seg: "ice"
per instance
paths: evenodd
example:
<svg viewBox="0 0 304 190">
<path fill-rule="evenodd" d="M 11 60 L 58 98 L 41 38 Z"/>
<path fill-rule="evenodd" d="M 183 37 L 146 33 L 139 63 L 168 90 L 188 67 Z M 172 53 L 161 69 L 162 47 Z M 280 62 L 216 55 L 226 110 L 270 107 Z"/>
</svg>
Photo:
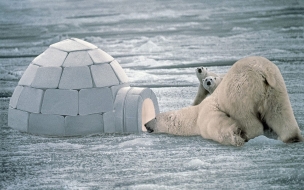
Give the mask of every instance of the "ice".
<svg viewBox="0 0 304 190">
<path fill-rule="evenodd" d="M 18 83 L 18 85 L 26 86 L 30 86 L 36 74 L 37 70 L 39 67 L 35 65 L 30 64 L 25 71 Z"/>
<path fill-rule="evenodd" d="M 66 116 L 65 119 L 65 126 L 66 124 L 65 132 L 66 130 L 65 135 L 67 136 L 84 135 L 97 133 L 101 133 L 104 131 L 103 128 L 103 120 L 102 115 L 98 114 L 91 114 L 93 115 L 77 116 Z"/>
<path fill-rule="evenodd" d="M 210 167 L 210 163 L 205 162 L 197 158 L 195 159 L 193 159 L 188 162 L 186 162 L 184 163 L 184 167 L 188 169 L 198 169 L 203 168 L 205 169 Z"/>
<path fill-rule="evenodd" d="M 150 40 L 148 41 L 144 44 L 139 47 L 134 49 L 133 51 L 142 52 L 159 52 L 164 50 L 159 46 Z"/>
<path fill-rule="evenodd" d="M 65 60 L 63 64 L 64 67 L 77 66 L 83 66 L 92 65 L 93 63 L 93 62 L 89 55 L 87 51 L 78 51 L 74 52 L 70 52 Z"/>
<path fill-rule="evenodd" d="M 245 144 L 246 146 L 255 145 L 274 145 L 285 144 L 282 141 L 268 138 L 266 136 L 262 135 L 261 136 L 255 137 L 256 138 L 250 140 Z"/>
<path fill-rule="evenodd" d="M 112 110 L 111 112 L 107 112 L 103 114 L 104 128 L 104 133 L 111 133 L 122 132 L 120 127 L 118 130 L 115 127 L 115 114 Z"/>
<path fill-rule="evenodd" d="M 163 189 L 168 190 L 174 190 L 177 188 L 170 186 L 162 185 L 158 184 L 154 184 L 150 183 L 152 184 L 142 184 L 132 185 L 128 187 L 128 189 L 137 190 L 165 190 Z"/>
<path fill-rule="evenodd" d="M 11 98 L 10 99 L 9 106 L 13 108 L 16 108 L 17 106 L 18 100 L 23 89 L 23 87 L 21 86 L 17 86 L 14 91 Z"/>
<path fill-rule="evenodd" d="M 110 64 L 115 72 L 120 81 L 120 83 L 128 83 L 129 81 L 128 77 L 120 65 L 116 60 L 115 60 L 110 63 Z"/>
<path fill-rule="evenodd" d="M 93 87 L 91 74 L 88 66 L 81 66 L 77 67 L 65 67 L 63 70 L 63 71 L 59 85 L 59 88 L 62 89 L 74 89 L 91 88 Z"/>
<path fill-rule="evenodd" d="M 20 94 L 19 99 L 17 105 L 17 109 L 34 113 L 40 113 L 40 109 L 43 96 L 44 92 L 43 90 L 39 89 L 32 88 L 28 87 L 24 87 Z"/>
<path fill-rule="evenodd" d="M 15 109 L 9 108 L 8 111 L 8 126 L 9 126 L 17 130 L 19 130 L 23 132 L 27 132 L 28 130 L 28 125 L 29 113 L 27 112 Z"/>
<path fill-rule="evenodd" d="M 63 63 L 66 58 L 67 54 L 66 52 L 61 51 L 57 49 L 51 48 L 49 48 L 41 54 L 32 61 L 33 63 L 33 64 L 45 67 L 58 67 L 62 66 Z"/>
<path fill-rule="evenodd" d="M 59 136 L 64 136 L 65 132 L 65 127 L 64 129 L 65 124 L 64 121 L 64 117 L 59 115 L 39 114 L 37 114 L 31 113 L 29 119 L 29 125 L 28 132 L 34 134 L 42 135 Z"/>
<path fill-rule="evenodd" d="M 82 115 L 86 115 L 96 113 L 108 112 L 113 110 L 113 105 L 114 99 L 113 101 L 112 93 L 110 88 L 94 88 L 90 89 L 83 89 L 79 91 L 79 114 Z"/>
<path fill-rule="evenodd" d="M 52 114 L 65 115 L 76 116 L 78 113 L 78 91 L 74 90 L 69 90 L 53 89 L 49 89 L 45 91 L 45 93 L 41 109 L 41 113 L 46 114 Z"/>
<path fill-rule="evenodd" d="M 80 43 L 76 41 L 69 39 L 63 41 L 50 45 L 50 47 L 51 47 L 59 49 L 63 51 L 70 52 L 74 51 L 89 50 L 93 48 L 87 46 L 82 43 Z"/>
<path fill-rule="evenodd" d="M 140 147 L 148 147 L 154 145 L 154 141 L 153 139 L 143 138 L 138 138 L 130 140 L 120 143 L 118 146 L 121 148 L 130 148 L 135 147 L 133 148 Z"/>
<path fill-rule="evenodd" d="M 114 58 L 102 50 L 100 49 L 96 49 L 88 51 L 89 55 L 90 55 L 94 63 L 94 64 L 109 63 L 114 60 Z"/>
<path fill-rule="evenodd" d="M 36 74 L 32 83 L 31 86 L 35 88 L 57 88 L 59 83 L 62 71 L 62 68 L 60 67 L 39 67 L 37 70 Z"/>
<path fill-rule="evenodd" d="M 80 39 L 76 38 L 70 38 L 73 40 L 79 43 L 81 43 L 81 44 L 86 46 L 92 49 L 94 49 L 98 48 L 98 47 L 90 43 Z"/>
<path fill-rule="evenodd" d="M 119 81 L 111 66 L 108 64 L 102 64 L 100 65 L 92 65 L 91 68 L 92 76 L 96 87 L 102 87 L 118 85 L 119 83 Z"/>
</svg>

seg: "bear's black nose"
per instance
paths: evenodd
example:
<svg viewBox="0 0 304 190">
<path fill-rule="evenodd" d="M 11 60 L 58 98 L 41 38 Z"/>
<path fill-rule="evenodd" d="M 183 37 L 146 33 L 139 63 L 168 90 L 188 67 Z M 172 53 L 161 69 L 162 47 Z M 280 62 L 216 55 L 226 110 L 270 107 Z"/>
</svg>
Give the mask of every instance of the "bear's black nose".
<svg viewBox="0 0 304 190">
<path fill-rule="evenodd" d="M 148 126 L 147 127 L 147 123 L 143 125 L 146 127 L 148 133 L 151 133 L 155 131 Z"/>
<path fill-rule="evenodd" d="M 207 81 L 207 84 L 208 86 L 212 84 L 211 83 L 210 81 Z"/>
<path fill-rule="evenodd" d="M 201 73 L 202 71 L 202 69 L 200 68 L 198 68 L 198 73 Z"/>
</svg>

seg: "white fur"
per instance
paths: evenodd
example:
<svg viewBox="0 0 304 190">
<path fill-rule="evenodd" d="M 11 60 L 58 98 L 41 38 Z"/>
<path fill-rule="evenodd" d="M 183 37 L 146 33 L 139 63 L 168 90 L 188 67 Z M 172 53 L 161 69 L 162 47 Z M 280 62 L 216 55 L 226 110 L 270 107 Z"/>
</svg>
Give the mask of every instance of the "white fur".
<svg viewBox="0 0 304 190">
<path fill-rule="evenodd" d="M 218 77 L 218 75 L 214 73 L 208 71 L 207 68 L 203 67 L 199 67 L 197 68 L 196 69 L 196 75 L 199 81 L 199 84 L 198 91 L 194 100 L 192 104 L 193 106 L 201 103 L 201 101 L 205 99 L 209 93 L 203 86 L 203 81 L 206 77 L 211 76 Z"/>
<path fill-rule="evenodd" d="M 208 76 L 208 78 L 207 76 L 204 80 L 203 78 L 203 87 L 210 93 L 208 94 L 212 94 L 217 87 L 220 83 L 222 79 L 221 78 L 221 77 Z"/>
<path fill-rule="evenodd" d="M 179 135 L 200 135 L 204 138 L 213 140 L 223 144 L 239 146 L 243 145 L 248 140 L 263 134 L 265 124 L 274 131 L 283 142 L 294 142 L 303 141 L 300 130 L 294 116 L 282 75 L 276 65 L 262 57 L 249 57 L 240 60 L 233 65 L 214 92 L 202 101 L 199 105 L 189 107 L 174 111 L 159 114 L 157 117 L 146 124 L 146 128 L 150 131 L 174 134 Z"/>
</svg>

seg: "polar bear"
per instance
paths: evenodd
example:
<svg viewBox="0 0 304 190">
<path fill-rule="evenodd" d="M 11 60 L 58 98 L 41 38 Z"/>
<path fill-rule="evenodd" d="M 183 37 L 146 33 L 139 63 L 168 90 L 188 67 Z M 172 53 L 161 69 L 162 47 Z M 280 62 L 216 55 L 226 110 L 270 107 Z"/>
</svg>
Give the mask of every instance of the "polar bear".
<svg viewBox="0 0 304 190">
<path fill-rule="evenodd" d="M 200 135 L 204 138 L 213 140 L 226 145 L 242 146 L 247 141 L 263 134 L 265 128 L 270 128 L 277 134 L 278 138 L 284 142 L 288 143 L 304 141 L 297 123 L 295 119 L 283 78 L 277 66 L 265 58 L 256 56 L 242 59 L 238 61 L 232 66 L 219 85 L 211 95 L 207 97 L 198 105 L 158 114 L 155 118 L 145 124 L 148 132 L 163 133 L 168 133 L 178 135 Z"/>
<path fill-rule="evenodd" d="M 192 104 L 193 106 L 196 105 L 200 104 L 202 100 L 206 98 L 209 93 L 203 86 L 203 80 L 207 77 L 209 76 L 218 77 L 218 75 L 212 72 L 210 72 L 204 67 L 199 67 L 194 71 L 196 71 L 196 75 L 199 81 L 199 84 L 198 91 L 194 100 Z"/>
<path fill-rule="evenodd" d="M 220 83 L 222 79 L 220 78 L 222 77 L 217 77 L 209 76 L 204 79 L 203 80 L 203 85 L 204 89 L 205 89 L 210 93 L 208 94 L 212 94 L 217 87 Z"/>
</svg>

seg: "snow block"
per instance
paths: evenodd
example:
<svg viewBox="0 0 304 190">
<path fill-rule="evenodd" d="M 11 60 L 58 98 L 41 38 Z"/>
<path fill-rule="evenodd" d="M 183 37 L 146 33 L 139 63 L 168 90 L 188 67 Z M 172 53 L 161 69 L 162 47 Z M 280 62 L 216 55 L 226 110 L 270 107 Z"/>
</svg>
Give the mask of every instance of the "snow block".
<svg viewBox="0 0 304 190">
<path fill-rule="evenodd" d="M 132 88 L 128 93 L 125 100 L 125 118 L 135 117 L 136 118 L 141 117 L 141 114 L 138 113 L 141 106 L 139 106 L 143 101 L 142 97 L 138 95 L 134 95 L 130 94 L 130 91 L 132 91 Z"/>
<path fill-rule="evenodd" d="M 117 85 L 119 84 L 119 81 L 116 75 L 113 70 L 109 64 L 103 64 L 99 65 L 92 65 L 91 68 L 92 76 L 96 87 L 103 87 Z"/>
<path fill-rule="evenodd" d="M 67 55 L 67 53 L 59 50 L 57 49 L 52 48 L 48 48 L 48 49 L 38 56 L 32 61 L 33 63 L 33 64 L 45 67 L 58 67 L 62 66 L 63 63 Z"/>
<path fill-rule="evenodd" d="M 87 51 L 78 51 L 74 52 L 70 52 L 65 60 L 63 64 L 63 67 L 78 66 L 83 66 L 92 65 L 93 63 L 93 62 L 89 55 Z"/>
<path fill-rule="evenodd" d="M 151 96 L 151 91 L 152 93 L 151 89 L 147 88 L 143 88 L 133 87 L 131 91 L 129 91 L 128 95 L 138 95 L 142 97 L 143 99 L 148 98 L 152 97 Z"/>
<path fill-rule="evenodd" d="M 124 132 L 124 117 L 125 103 L 125 99 L 128 92 L 131 88 L 132 87 L 122 87 L 117 93 L 116 98 L 114 103 L 115 119 L 115 131 L 118 133 Z"/>
<path fill-rule="evenodd" d="M 31 113 L 29 119 L 29 125 L 28 132 L 34 134 L 41 135 L 60 136 L 64 136 L 65 132 L 65 130 L 64 125 L 65 125 L 64 121 L 64 117 L 59 115 L 39 114 L 37 114 Z"/>
<path fill-rule="evenodd" d="M 24 87 L 21 92 L 17 104 L 17 109 L 34 113 L 40 113 L 40 109 L 43 96 L 44 92 L 43 90 L 39 89 L 32 88 L 28 87 Z"/>
<path fill-rule="evenodd" d="M 17 130 L 23 131 L 24 132 L 28 132 L 28 127 L 29 113 L 27 112 L 15 109 L 9 108 L 8 113 L 8 126 Z"/>
<path fill-rule="evenodd" d="M 92 50 L 88 51 L 88 52 L 94 63 L 94 64 L 109 63 L 114 60 L 114 58 L 102 50 L 100 49 L 96 49 Z"/>
<path fill-rule="evenodd" d="M 59 85 L 59 88 L 62 89 L 74 89 L 91 88 L 93 87 L 91 74 L 88 66 L 80 66 L 78 67 L 65 67 L 63 71 Z"/>
<path fill-rule="evenodd" d="M 67 39 L 51 45 L 49 46 L 66 52 L 78 51 L 83 50 L 90 50 L 91 48 L 76 41 L 69 39 Z"/>
<path fill-rule="evenodd" d="M 23 89 L 23 87 L 21 86 L 17 86 L 14 91 L 11 98 L 10 99 L 9 105 L 11 108 L 15 108 L 17 107 L 17 103 L 19 99 L 21 93 Z"/>
<path fill-rule="evenodd" d="M 98 47 L 90 43 L 80 39 L 76 38 L 70 38 L 73 40 L 81 44 L 86 46 L 91 49 L 95 49 L 98 48 Z"/>
<path fill-rule="evenodd" d="M 130 87 L 130 84 L 128 83 L 124 83 L 124 84 L 112 86 L 111 88 L 113 99 L 115 99 L 118 91 L 122 88 L 125 87 Z"/>
<path fill-rule="evenodd" d="M 113 110 L 113 100 L 112 93 L 110 88 L 92 88 L 90 89 L 83 89 L 79 91 L 79 114 L 82 115 L 87 115 L 91 114 L 96 113 L 108 112 Z"/>
<path fill-rule="evenodd" d="M 102 115 L 98 114 L 92 114 L 94 115 L 76 116 L 66 116 L 65 121 L 66 128 L 65 129 L 65 135 L 68 136 L 84 135 L 97 133 L 101 133 L 104 131 L 103 128 L 103 119 Z"/>
<path fill-rule="evenodd" d="M 53 89 L 49 89 L 45 91 L 45 93 L 41 109 L 41 113 L 46 114 L 69 115 L 72 116 L 76 116 L 78 113 L 78 91 L 74 90 L 69 90 Z"/>
<path fill-rule="evenodd" d="M 128 83 L 129 81 L 128 77 L 120 65 L 116 60 L 115 60 L 110 63 L 110 64 L 115 72 L 121 84 L 122 83 Z"/>
<path fill-rule="evenodd" d="M 141 132 L 142 128 L 141 125 L 142 107 L 143 99 L 138 95 L 132 95 L 128 93 L 128 94 L 125 101 L 125 132 L 130 133 L 136 133 Z"/>
<path fill-rule="evenodd" d="M 114 133 L 119 132 L 117 131 L 121 129 L 120 128 L 118 129 L 115 128 L 115 114 L 112 110 L 111 112 L 107 112 L 103 114 L 104 128 L 104 133 Z M 120 131 L 121 133 L 122 131 L 122 130 Z"/>
<path fill-rule="evenodd" d="M 126 131 L 124 132 L 129 133 L 140 133 L 142 132 L 141 125 L 141 119 L 132 117 L 133 118 L 126 118 L 125 121 L 125 126 L 126 124 L 125 129 Z"/>
<path fill-rule="evenodd" d="M 154 107 L 155 111 L 155 115 L 159 114 L 160 112 L 160 111 L 157 98 L 154 92 L 151 90 L 150 100 L 151 99 L 152 100 Z"/>
<path fill-rule="evenodd" d="M 31 85 L 32 87 L 37 88 L 57 88 L 58 86 L 62 71 L 62 68 L 60 67 L 39 67 L 37 70 L 36 75 Z"/>
<path fill-rule="evenodd" d="M 36 74 L 37 70 L 39 66 L 34 65 L 30 64 L 25 71 L 18 83 L 18 85 L 26 86 L 30 86 Z"/>
</svg>

